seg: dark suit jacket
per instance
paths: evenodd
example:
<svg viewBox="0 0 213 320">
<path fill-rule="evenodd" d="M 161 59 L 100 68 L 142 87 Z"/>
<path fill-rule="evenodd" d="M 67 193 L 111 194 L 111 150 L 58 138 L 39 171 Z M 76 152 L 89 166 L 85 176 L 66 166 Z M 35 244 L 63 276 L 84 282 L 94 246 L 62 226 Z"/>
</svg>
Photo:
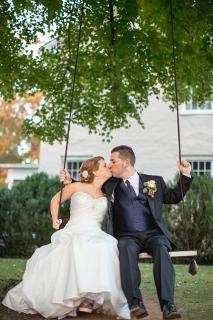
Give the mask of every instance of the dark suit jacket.
<svg viewBox="0 0 213 320">
<path fill-rule="evenodd" d="M 141 182 L 142 192 L 144 187 L 144 182 L 151 180 L 155 180 L 156 184 L 157 190 L 154 196 L 155 197 L 147 196 L 151 212 L 153 216 L 154 220 L 164 235 L 167 237 L 171 244 L 173 249 L 175 248 L 175 244 L 171 240 L 169 232 L 165 223 L 162 216 L 162 210 L 163 204 L 175 204 L 182 200 L 182 193 L 185 195 L 189 188 L 193 179 L 188 177 L 181 174 L 182 192 L 181 190 L 180 179 L 174 189 L 170 188 L 166 186 L 165 182 L 161 176 L 156 176 L 143 174 L 139 174 Z M 113 209 L 111 200 L 113 192 L 121 179 L 112 177 L 104 183 L 102 190 L 106 194 L 108 201 L 108 214 L 106 218 L 106 230 L 109 234 L 114 235 L 113 228 Z"/>
</svg>

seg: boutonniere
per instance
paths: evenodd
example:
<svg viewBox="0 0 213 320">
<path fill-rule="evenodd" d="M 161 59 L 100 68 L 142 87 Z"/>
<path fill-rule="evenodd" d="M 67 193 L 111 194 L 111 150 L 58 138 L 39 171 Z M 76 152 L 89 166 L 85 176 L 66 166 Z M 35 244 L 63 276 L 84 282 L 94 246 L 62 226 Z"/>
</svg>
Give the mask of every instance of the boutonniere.
<svg viewBox="0 0 213 320">
<path fill-rule="evenodd" d="M 154 197 L 155 192 L 156 194 L 157 189 L 155 180 L 150 180 L 146 182 L 144 182 L 144 187 L 143 192 L 152 197 Z"/>
</svg>

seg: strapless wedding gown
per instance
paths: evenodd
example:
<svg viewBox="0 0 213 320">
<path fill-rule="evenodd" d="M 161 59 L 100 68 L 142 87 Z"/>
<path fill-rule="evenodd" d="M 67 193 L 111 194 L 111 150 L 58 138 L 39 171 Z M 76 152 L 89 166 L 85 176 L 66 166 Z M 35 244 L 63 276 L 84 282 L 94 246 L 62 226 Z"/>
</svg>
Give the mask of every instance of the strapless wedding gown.
<svg viewBox="0 0 213 320">
<path fill-rule="evenodd" d="M 101 230 L 101 223 L 106 212 L 107 208 L 107 200 L 105 197 L 95 198 L 89 194 L 84 192 L 77 192 L 72 195 L 71 202 L 71 212 L 70 219 L 64 228 L 54 233 L 51 238 L 51 243 L 38 248 L 27 262 L 26 269 L 24 273 L 22 282 L 8 292 L 2 303 L 6 306 L 16 311 L 31 314 L 39 313 L 46 318 L 56 318 L 61 319 L 69 315 L 75 317 L 77 314 L 77 307 L 87 298 L 94 300 L 94 308 L 105 314 L 119 316 L 126 319 L 130 319 L 129 309 L 124 295 L 121 288 L 119 266 L 117 243 L 116 239 Z"/>
</svg>

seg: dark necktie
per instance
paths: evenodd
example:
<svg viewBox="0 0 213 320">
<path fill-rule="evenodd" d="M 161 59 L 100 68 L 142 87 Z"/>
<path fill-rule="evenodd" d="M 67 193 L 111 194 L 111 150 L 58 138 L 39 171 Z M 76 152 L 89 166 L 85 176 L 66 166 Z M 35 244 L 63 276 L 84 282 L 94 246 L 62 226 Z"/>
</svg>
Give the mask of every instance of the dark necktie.
<svg viewBox="0 0 213 320">
<path fill-rule="evenodd" d="M 134 189 L 130 183 L 129 180 L 126 180 L 126 186 L 129 192 L 134 199 L 136 196 L 135 190 Z"/>
</svg>

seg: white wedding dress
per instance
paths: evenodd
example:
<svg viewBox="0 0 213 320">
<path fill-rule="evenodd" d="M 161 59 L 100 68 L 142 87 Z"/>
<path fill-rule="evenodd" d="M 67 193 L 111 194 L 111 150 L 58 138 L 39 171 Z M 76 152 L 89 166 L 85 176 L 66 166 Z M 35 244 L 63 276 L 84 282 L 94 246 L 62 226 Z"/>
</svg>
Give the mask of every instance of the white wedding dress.
<svg viewBox="0 0 213 320">
<path fill-rule="evenodd" d="M 105 314 L 118 316 L 126 319 L 130 319 L 130 314 L 126 299 L 121 289 L 117 243 L 116 239 L 101 230 L 101 223 L 106 212 L 107 208 L 107 200 L 105 197 L 95 198 L 89 194 L 84 192 L 76 192 L 72 195 L 71 202 L 71 214 L 70 219 L 64 228 L 54 233 L 51 238 L 51 243 L 42 247 L 37 249 L 27 263 L 22 282 L 8 292 L 2 303 L 6 306 L 16 311 L 31 314 L 39 313 L 46 318 L 55 318 L 62 319 L 67 316 L 76 316 L 78 306 L 87 298 L 94 300 L 94 309 Z"/>
</svg>

